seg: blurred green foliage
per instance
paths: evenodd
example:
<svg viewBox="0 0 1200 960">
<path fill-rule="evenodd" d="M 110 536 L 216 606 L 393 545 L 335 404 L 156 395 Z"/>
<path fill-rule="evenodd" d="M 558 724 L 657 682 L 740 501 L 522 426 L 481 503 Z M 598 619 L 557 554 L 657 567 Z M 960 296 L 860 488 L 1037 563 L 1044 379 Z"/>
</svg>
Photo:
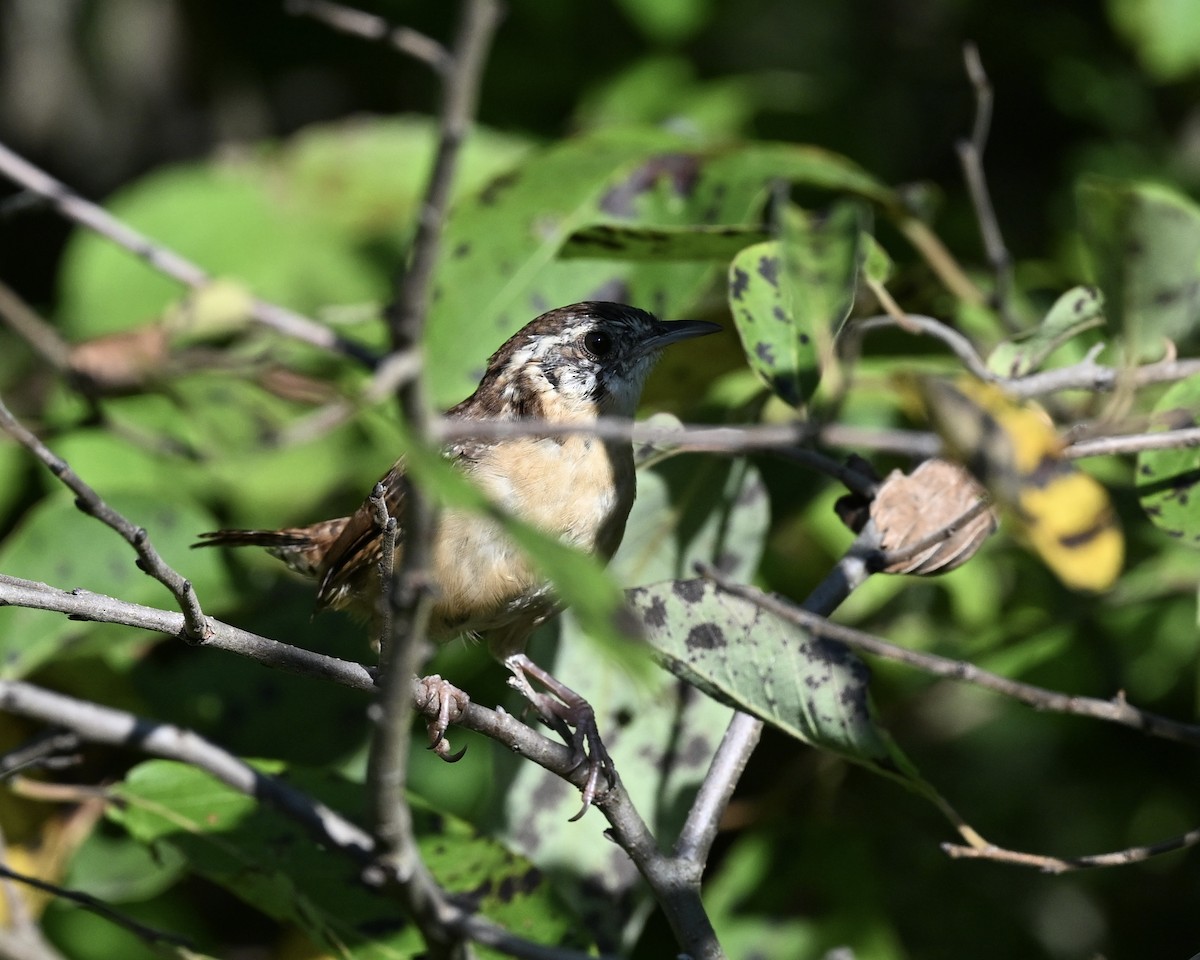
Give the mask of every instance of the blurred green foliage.
<svg viewBox="0 0 1200 960">
<path fill-rule="evenodd" d="M 648 390 L 646 407 L 719 423 L 790 417 L 792 403 L 852 427 L 914 427 L 915 413 L 894 374 L 956 368 L 940 347 L 897 333 L 871 333 L 846 391 L 831 389 L 791 324 L 770 331 L 779 349 L 741 355 L 768 320 L 770 297 L 739 320 L 723 289 L 731 252 L 704 229 L 767 230 L 782 197 L 819 214 L 840 198 L 872 205 L 867 265 L 908 310 L 955 320 L 996 363 L 1065 365 L 1099 342 L 1157 357 L 1162 335 L 1197 354 L 1195 195 L 1200 186 L 1200 20 L 1185 2 L 916 0 L 625 0 L 610 4 L 512 4 L 491 59 L 438 274 L 428 344 L 432 392 L 446 405 L 470 391 L 490 351 L 540 309 L 596 295 L 725 322 L 726 334 L 672 350 Z M 387 339 L 377 316 L 407 249 L 432 147 L 434 85 L 416 64 L 262 5 L 219 0 L 83 5 L 53 28 L 32 15 L 38 1 L 3 0 L 0 135 L 88 194 L 111 194 L 108 209 L 207 268 L 377 347 Z M 748 770 L 711 863 L 705 898 L 730 955 L 815 960 L 845 946 L 857 959 L 1187 957 L 1197 950 L 1190 904 L 1197 858 L 1181 852 L 1137 866 L 1052 877 L 1003 865 L 949 861 L 937 847 L 955 834 L 919 795 L 769 729 Z M 268 635 L 353 658 L 370 656 L 357 628 L 333 615 L 309 620 L 311 593 L 267 558 L 184 551 L 194 534 L 220 526 L 301 523 L 350 510 L 399 450 L 395 411 L 383 403 L 326 432 L 313 414 L 363 386 L 365 372 L 251 328 L 228 332 L 144 393 L 87 404 L 0 328 L 0 392 L 105 497 L 123 510 L 196 585 L 207 611 Z M 1194 451 L 1088 463 L 1110 490 L 1127 533 L 1127 574 L 1100 599 L 1067 592 L 1010 537 L 994 537 L 968 565 L 939 579 L 872 578 L 839 616 L 898 642 L 1069 693 L 1113 697 L 1187 721 L 1198 712 L 1197 610 L 1196 498 L 1174 481 L 1197 471 Z M 1057 855 L 1096 853 L 1180 833 L 1200 821 L 1187 749 L 1093 722 L 1034 713 L 991 695 L 873 661 L 874 715 L 930 783 L 997 844 Z M 0 609 L 4 671 L 193 728 L 243 754 L 287 762 L 294 777 L 355 803 L 366 733 L 364 700 L 213 653 L 32 610 Z M 313 957 L 286 919 L 322 876 L 270 867 L 296 839 L 244 800 L 223 797 L 220 820 L 166 828 L 142 807 L 123 816 L 134 837 L 102 824 L 77 852 L 66 879 L 213 951 Z M 852 539 L 833 513 L 834 484 L 765 454 L 730 465 L 689 455 L 644 470 L 636 515 L 611 574 L 623 587 L 689 577 L 695 559 L 798 599 L 820 580 Z M 458 768 L 418 760 L 412 789 L 455 815 L 453 844 L 495 855 L 487 835 L 528 856 L 556 887 L 552 903 L 494 915 L 560 936 L 568 927 L 643 958 L 674 949 L 661 919 L 645 917 L 629 863 L 599 836 L 599 816 L 564 824 L 577 795 L 484 741 L 463 736 L 472 747 Z M 616 763 L 662 840 L 672 838 L 728 711 L 665 673 L 625 675 L 567 618 L 534 646 L 609 717 Z M 143 325 L 182 300 L 178 289 L 102 239 L 64 231 L 46 210 L 0 218 L 0 277 L 26 294 L 72 342 Z M 0 570 L 165 606 L 166 594 L 134 568 L 131 554 L 10 445 L 0 445 Z M 985 292 L 991 282 L 952 147 L 972 126 L 972 95 L 959 64 L 962 40 L 976 41 L 998 98 L 984 165 L 1015 265 L 1017 330 L 944 288 L 911 231 L 928 222 Z M 46 930 L 69 956 L 140 956 L 129 935 L 62 903 L 46 912 Z M 507 702 L 500 670 L 466 644 L 450 644 L 432 665 L 485 703 Z M 136 768 L 123 790 L 180 812 L 209 788 L 161 763 Z M 441 38 L 451 35 L 456 5 L 381 0 L 370 9 Z M 1088 331 L 1051 311 L 1061 294 L 1087 281 L 1104 291 L 1108 328 Z M 1146 392 L 1136 412 L 1197 417 L 1196 381 Z M 224 839 L 269 846 L 250 886 L 230 881 Z M 804 272 L 811 297 L 838 305 L 854 270 L 844 256 L 838 269 Z M 80 778 L 118 777 L 135 758 L 92 751 Z M 1059 423 L 1093 418 L 1107 409 L 1085 395 L 1052 407 Z M 608 259 L 585 239 L 618 240 Z M 881 473 L 907 461 L 876 455 Z M 120 43 L 158 30 L 156 44 Z"/>
</svg>

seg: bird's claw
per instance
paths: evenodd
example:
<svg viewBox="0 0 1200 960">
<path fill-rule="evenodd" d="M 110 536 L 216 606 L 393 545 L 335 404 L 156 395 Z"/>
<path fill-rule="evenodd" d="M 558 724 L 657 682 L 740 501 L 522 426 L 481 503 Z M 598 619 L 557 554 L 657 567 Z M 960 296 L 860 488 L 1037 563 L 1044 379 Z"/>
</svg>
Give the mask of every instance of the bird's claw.
<svg viewBox="0 0 1200 960">
<path fill-rule="evenodd" d="M 572 750 L 572 771 L 586 766 L 586 779 L 581 789 L 583 806 L 568 822 L 579 820 L 593 803 L 616 785 L 618 778 L 615 766 L 599 734 L 594 710 L 588 702 L 544 671 L 526 657 L 520 654 L 520 660 L 511 657 L 507 662 L 514 675 L 507 682 L 532 704 L 546 724 L 557 731 Z M 553 693 L 543 693 L 533 688 L 526 674 L 531 674 Z M 601 790 L 601 776 L 608 786 Z"/>
<path fill-rule="evenodd" d="M 428 717 L 427 728 L 430 740 L 429 748 L 446 762 L 453 763 L 461 759 L 466 751 L 465 747 L 452 754 L 450 742 L 446 738 L 446 731 L 451 724 L 459 721 L 470 702 L 469 696 L 436 674 L 417 680 L 416 703 L 417 709 Z"/>
</svg>

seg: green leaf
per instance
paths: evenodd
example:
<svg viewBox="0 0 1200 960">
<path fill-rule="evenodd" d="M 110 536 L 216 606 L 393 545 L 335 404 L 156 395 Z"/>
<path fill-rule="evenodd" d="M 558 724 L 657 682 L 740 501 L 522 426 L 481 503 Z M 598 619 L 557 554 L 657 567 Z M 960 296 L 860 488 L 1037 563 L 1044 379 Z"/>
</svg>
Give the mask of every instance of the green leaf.
<svg viewBox="0 0 1200 960">
<path fill-rule="evenodd" d="M 1200 313 L 1200 209 L 1187 198 L 1161 185 L 1088 177 L 1081 181 L 1076 191 L 1080 225 L 1096 283 L 1102 291 L 1112 329 L 1122 332 L 1130 362 L 1162 356 L 1164 338 L 1178 342 L 1195 334 Z"/>
<path fill-rule="evenodd" d="M 1191 0 L 1108 0 L 1109 15 L 1114 25 L 1133 46 L 1146 69 L 1161 81 L 1178 80 L 1200 69 L 1200 19 Z"/>
<path fill-rule="evenodd" d="M 805 743 L 833 751 L 852 760 L 894 774 L 896 769 L 886 736 L 877 726 L 868 700 L 868 668 L 843 645 L 810 636 L 807 631 L 776 616 L 749 601 L 724 592 L 709 580 L 693 579 L 639 588 L 629 593 L 630 603 L 646 625 L 647 639 L 669 669 L 713 697 L 756 716 Z"/>
<path fill-rule="evenodd" d="M 1002 342 L 995 347 L 987 359 L 988 369 L 1004 377 L 1021 377 L 1038 370 L 1049 356 L 1062 345 L 1084 331 L 1104 325 L 1103 296 L 1098 288 L 1090 286 L 1078 286 L 1069 290 L 1057 299 L 1039 326 Z"/>
<path fill-rule="evenodd" d="M 712 0 L 618 0 L 626 15 L 650 39 L 666 43 L 675 43 L 683 41 L 695 34 L 709 18 L 713 4 Z"/>
<path fill-rule="evenodd" d="M 419 951 L 422 941 L 395 901 L 379 895 L 359 881 L 359 866 L 349 859 L 319 847 L 294 821 L 185 764 L 155 759 L 134 767 L 115 791 L 124 803 L 110 807 L 110 812 L 136 839 L 156 850 L 165 847 L 183 857 L 189 870 L 221 885 L 262 913 L 297 926 L 318 946 L 340 957 L 409 958 Z M 577 921 L 563 908 L 551 882 L 533 866 L 492 841 L 480 838 L 464 822 L 414 805 L 414 827 L 425 863 L 444 887 L 519 935 L 549 944 L 578 946 Z M 277 765 L 260 765 L 268 774 L 286 773 L 289 783 L 344 813 L 359 811 L 364 805 L 363 788 L 332 776 Z"/>
<path fill-rule="evenodd" d="M 137 569 L 135 551 L 115 532 L 77 509 L 68 494 L 43 499 L 27 513 L 18 527 L 0 546 L 0 570 L 63 589 L 81 588 L 129 601 L 174 610 L 175 602 L 164 586 Z M 145 492 L 105 494 L 105 499 L 134 523 L 147 528 L 151 541 L 165 560 L 190 577 L 202 601 L 207 592 L 226 589 L 224 568 L 218 557 L 199 556 L 187 549 L 198 530 L 213 529 L 213 518 L 190 504 L 165 495 Z M 89 649 L 77 646 L 80 637 L 120 636 L 124 648 L 154 643 L 154 635 L 139 630 L 77 623 L 58 613 L 17 607 L 4 607 L 0 609 L 0 659 L 5 677 L 20 678 L 69 649 L 80 655 Z M 116 654 L 112 642 L 103 647 L 108 655 Z"/>
<path fill-rule="evenodd" d="M 159 170 L 130 185 L 108 201 L 109 212 L 153 239 L 190 259 L 210 274 L 244 282 L 256 295 L 308 312 L 329 303 L 377 300 L 386 293 L 386 274 L 355 251 L 352 237 L 277 201 L 253 168 L 212 165 L 188 165 Z M 135 326 L 157 315 L 178 298 L 182 288 L 132 254 L 90 231 L 75 231 L 64 254 L 59 319 L 65 334 L 80 339 Z"/>
<path fill-rule="evenodd" d="M 769 241 L 745 248 L 731 261 L 728 272 L 728 296 L 730 309 L 749 364 L 771 391 L 791 405 L 800 406 L 815 390 L 820 376 L 817 346 L 811 334 L 797 325 L 792 306 L 792 287 L 785 274 L 782 244 L 778 241 Z"/>
<path fill-rule="evenodd" d="M 749 364 L 770 389 L 791 406 L 800 406 L 813 394 L 819 381 L 821 360 L 849 313 L 854 298 L 860 261 L 866 255 L 861 239 L 861 212 L 857 204 L 850 202 L 835 205 L 827 217 L 815 217 L 793 209 L 785 218 L 786 240 L 756 244 L 741 251 L 731 262 L 728 273 L 728 295 L 730 306 Z M 884 270 L 885 262 L 877 254 L 873 262 L 875 270 Z"/>
<path fill-rule="evenodd" d="M 1194 447 L 1141 452 L 1137 461 L 1138 492 L 1143 508 L 1154 524 L 1169 535 L 1192 547 L 1200 548 L 1200 447 Z M 1154 407 L 1154 419 L 1159 422 L 1168 422 L 1173 429 L 1185 429 L 1200 426 L 1200 375 L 1173 384 Z"/>
<path fill-rule="evenodd" d="M 638 493 L 622 544 L 610 564 L 610 572 L 625 586 L 693 576 L 696 562 L 712 563 L 728 577 L 746 580 L 754 575 L 763 550 L 770 521 L 770 502 L 759 470 L 746 460 L 729 462 L 706 456 L 686 455 L 673 458 L 638 474 Z"/>
<path fill-rule="evenodd" d="M 579 229 L 568 238 L 560 254 L 563 259 L 586 258 L 639 261 L 726 260 L 748 244 L 765 240 L 768 235 L 764 229 L 748 226 L 628 227 L 602 224 Z"/>
</svg>

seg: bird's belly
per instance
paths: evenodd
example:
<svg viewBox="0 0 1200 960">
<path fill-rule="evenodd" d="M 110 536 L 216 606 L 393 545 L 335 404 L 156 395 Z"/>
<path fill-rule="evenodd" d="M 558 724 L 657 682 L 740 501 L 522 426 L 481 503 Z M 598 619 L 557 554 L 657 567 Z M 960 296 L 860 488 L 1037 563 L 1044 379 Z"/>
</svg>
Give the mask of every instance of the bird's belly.
<svg viewBox="0 0 1200 960">
<path fill-rule="evenodd" d="M 560 445 L 548 440 L 510 442 L 492 451 L 485 468 L 478 466 L 469 473 L 499 507 L 569 544 L 607 561 L 619 544 L 634 495 L 632 455 L 613 454 L 599 441 L 573 436 Z M 434 632 L 444 635 L 492 630 L 526 620 L 535 622 L 547 616 L 553 605 L 548 583 L 526 555 L 494 520 L 449 510 L 443 515 L 434 560 L 435 578 L 441 595 L 434 612 Z"/>
</svg>

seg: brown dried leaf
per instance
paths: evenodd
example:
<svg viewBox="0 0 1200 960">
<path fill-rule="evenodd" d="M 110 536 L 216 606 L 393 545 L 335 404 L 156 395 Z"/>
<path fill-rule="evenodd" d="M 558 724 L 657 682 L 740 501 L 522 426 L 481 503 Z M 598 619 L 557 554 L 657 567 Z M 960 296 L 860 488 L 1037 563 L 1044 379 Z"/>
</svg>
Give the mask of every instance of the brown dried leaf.
<svg viewBox="0 0 1200 960">
<path fill-rule="evenodd" d="M 68 358 L 69 370 L 99 394 L 119 394 L 139 391 L 161 376 L 169 354 L 167 331 L 159 323 L 149 325 L 89 340 L 72 346 Z"/>
<path fill-rule="evenodd" d="M 888 573 L 931 575 L 952 570 L 968 560 L 996 528 L 997 522 L 994 510 L 989 507 L 965 523 L 956 524 L 960 517 L 987 498 L 987 492 L 963 467 L 940 458 L 923 461 L 909 476 L 896 469 L 887 478 L 871 505 L 871 516 L 880 535 L 882 548 L 888 552 L 907 551 L 926 541 L 932 541 L 914 553 L 904 555 L 883 570 Z M 938 535 L 951 528 L 945 536 Z"/>
</svg>

